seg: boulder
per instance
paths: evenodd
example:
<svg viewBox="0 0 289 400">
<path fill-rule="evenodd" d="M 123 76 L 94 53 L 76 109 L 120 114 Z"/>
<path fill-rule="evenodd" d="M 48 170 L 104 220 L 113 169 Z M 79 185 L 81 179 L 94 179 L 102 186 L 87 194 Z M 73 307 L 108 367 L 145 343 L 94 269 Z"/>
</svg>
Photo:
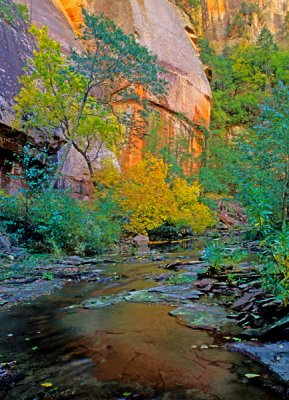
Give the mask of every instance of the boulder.
<svg viewBox="0 0 289 400">
<path fill-rule="evenodd" d="M 265 326 L 259 329 L 250 329 L 246 330 L 246 336 L 259 336 L 257 337 L 264 336 L 270 336 L 276 332 L 276 331 L 283 332 L 289 328 L 289 315 L 287 315 L 280 319 L 279 319 L 273 323 Z"/>
<path fill-rule="evenodd" d="M 239 334 L 242 330 L 237 326 L 235 321 L 230 317 L 228 317 L 228 314 L 225 309 L 219 306 L 202 304 L 198 303 L 193 303 L 182 307 L 178 308 L 170 312 L 170 315 L 175 317 L 183 324 L 191 328 L 196 329 L 201 329 L 224 334 Z"/>
<path fill-rule="evenodd" d="M 149 237 L 145 235 L 138 235 L 133 238 L 133 242 L 137 245 L 139 251 L 148 251 L 149 249 L 148 244 L 149 246 Z"/>
<path fill-rule="evenodd" d="M 4 235 L 0 234 L 0 253 L 5 252 L 10 252 L 10 251 L 12 247 L 10 240 Z"/>
</svg>

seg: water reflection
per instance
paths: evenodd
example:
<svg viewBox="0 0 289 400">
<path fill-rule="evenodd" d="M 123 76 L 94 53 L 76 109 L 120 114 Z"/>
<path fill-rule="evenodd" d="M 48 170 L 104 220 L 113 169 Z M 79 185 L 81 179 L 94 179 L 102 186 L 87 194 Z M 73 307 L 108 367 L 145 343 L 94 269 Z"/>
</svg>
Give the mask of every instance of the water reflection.
<svg viewBox="0 0 289 400">
<path fill-rule="evenodd" d="M 8 392 L 0 391 L 0 399 L 10 400 L 67 399 L 83 400 L 133 398 L 186 399 L 257 400 L 272 400 L 278 398 L 252 383 L 241 383 L 242 378 L 247 372 L 263 373 L 260 367 L 251 363 L 243 356 L 217 348 L 198 349 L 202 345 L 212 345 L 217 339 L 203 331 L 197 331 L 179 325 L 175 319 L 168 316 L 169 306 L 130 304 L 125 303 L 96 310 L 77 310 L 72 308 L 67 311 L 65 307 L 102 294 L 145 287 L 151 284 L 143 278 L 148 273 L 160 273 L 157 263 L 143 263 L 139 264 L 120 264 L 106 267 L 128 277 L 113 283 L 90 283 L 78 285 L 71 285 L 51 296 L 45 297 L 34 303 L 0 315 L 0 352 L 3 361 L 18 360 L 19 381 Z M 54 387 L 46 389 L 40 386 L 44 382 L 51 382 Z M 191 346 L 198 346 L 197 350 Z"/>
</svg>

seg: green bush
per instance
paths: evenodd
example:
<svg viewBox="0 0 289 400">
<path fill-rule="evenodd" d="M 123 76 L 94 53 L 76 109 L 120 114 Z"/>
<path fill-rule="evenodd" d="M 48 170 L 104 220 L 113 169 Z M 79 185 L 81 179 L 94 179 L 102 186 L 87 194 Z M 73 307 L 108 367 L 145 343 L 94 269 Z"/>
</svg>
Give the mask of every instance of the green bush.
<svg viewBox="0 0 289 400">
<path fill-rule="evenodd" d="M 270 292 L 274 294 L 277 298 L 282 300 L 285 305 L 288 305 L 289 301 L 289 226 L 284 225 L 281 231 L 278 231 L 268 236 L 263 243 L 263 253 L 261 261 L 264 261 L 263 280 L 264 287 Z"/>
<path fill-rule="evenodd" d="M 109 249 L 118 239 L 120 232 L 120 218 L 118 218 L 118 207 L 116 203 L 108 199 L 95 201 L 82 201 L 72 198 L 69 193 L 65 193 L 57 191 L 48 191 L 34 196 L 29 205 L 29 213 L 26 212 L 26 197 L 22 195 L 14 196 L 9 196 L 4 193 L 0 199 L 0 220 L 16 243 L 23 245 L 36 251 L 45 251 L 59 253 L 87 255 L 99 253 Z"/>
<path fill-rule="evenodd" d="M 203 260 L 208 263 L 209 269 L 210 267 L 211 272 L 216 273 L 220 272 L 224 269 L 233 267 L 237 264 L 241 262 L 245 257 L 245 253 L 242 251 L 237 249 L 233 249 L 227 248 L 222 245 L 218 243 L 213 243 L 206 247 L 203 253 Z"/>
<path fill-rule="evenodd" d="M 174 285 L 180 284 L 179 285 L 191 284 L 196 280 L 195 276 L 192 276 L 185 273 L 175 273 L 168 279 L 168 283 Z"/>
<path fill-rule="evenodd" d="M 24 4 L 19 3 L 15 3 L 16 11 L 17 9 L 17 14 L 27 23 L 29 23 L 30 19 L 30 15 L 29 8 Z"/>
<path fill-rule="evenodd" d="M 41 152 L 27 144 L 19 154 L 15 154 L 15 158 L 22 167 L 22 172 L 16 177 L 22 185 L 17 196 L 11 196 L 2 191 L 0 195 L 0 222 L 15 243 L 30 249 L 34 252 L 47 252 L 86 255 L 99 253 L 109 249 L 119 238 L 121 222 L 119 215 L 119 207 L 116 200 L 112 200 L 108 194 L 104 197 L 102 196 L 97 200 L 82 201 L 72 198 L 69 192 L 65 192 L 49 189 L 49 184 L 55 170 L 52 157 L 45 148 Z"/>
<path fill-rule="evenodd" d="M 182 238 L 182 228 L 179 227 L 171 223 L 167 222 L 165 222 L 165 223 L 158 227 L 150 231 L 149 232 L 149 236 L 151 240 L 167 239 L 168 240 L 175 239 L 181 236 Z"/>
<path fill-rule="evenodd" d="M 0 19 L 2 19 L 7 22 L 7 23 L 12 24 L 13 20 L 13 12 L 10 6 L 11 5 L 7 5 L 5 0 L 0 0 Z"/>
</svg>

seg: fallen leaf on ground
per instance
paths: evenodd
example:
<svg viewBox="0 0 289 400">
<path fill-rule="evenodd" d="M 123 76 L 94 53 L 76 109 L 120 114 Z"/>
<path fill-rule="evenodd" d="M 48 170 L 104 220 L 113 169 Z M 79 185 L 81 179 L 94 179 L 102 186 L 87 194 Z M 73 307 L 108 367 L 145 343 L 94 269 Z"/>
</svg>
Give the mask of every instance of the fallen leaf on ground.
<svg viewBox="0 0 289 400">
<path fill-rule="evenodd" d="M 44 382 L 46 383 L 41 383 L 41 386 L 47 388 L 51 387 L 54 385 L 50 382 Z"/>
<path fill-rule="evenodd" d="M 260 377 L 260 375 L 259 374 L 247 373 L 249 374 L 245 374 L 245 377 L 249 379 Z"/>
</svg>

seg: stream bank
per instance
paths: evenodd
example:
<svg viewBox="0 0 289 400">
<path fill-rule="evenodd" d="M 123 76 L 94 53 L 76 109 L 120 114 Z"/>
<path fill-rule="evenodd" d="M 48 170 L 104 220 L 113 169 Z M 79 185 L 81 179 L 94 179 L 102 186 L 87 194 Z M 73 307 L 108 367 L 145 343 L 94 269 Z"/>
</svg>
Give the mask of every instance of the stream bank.
<svg viewBox="0 0 289 400">
<path fill-rule="evenodd" d="M 89 260 L 83 264 L 75 258 L 58 266 L 59 272 L 70 271 L 66 278 L 72 281 L 60 290 L 54 289 L 53 293 L 18 307 L 4 310 L 0 317 L 0 350 L 2 365 L 1 399 L 76 399 L 80 400 L 91 399 L 230 399 L 288 399 L 288 378 L 279 371 L 287 372 L 286 365 L 287 348 L 285 342 L 276 344 L 272 364 L 280 368 L 264 367 L 247 356 L 251 352 L 251 356 L 262 361 L 256 352 L 261 348 L 263 356 L 270 343 L 263 343 L 267 336 L 247 335 L 251 328 L 257 329 L 260 317 L 257 324 L 252 324 L 258 302 L 266 305 L 264 294 L 260 292 L 256 271 L 251 270 L 248 262 L 240 266 L 240 282 L 235 271 L 235 284 L 226 282 L 222 276 L 208 277 L 206 264 L 199 260 L 199 253 L 207 239 L 192 242 L 187 249 L 171 248 L 171 252 L 155 250 L 149 254 L 125 258 Z M 60 278 L 54 269 L 54 279 L 46 282 L 55 287 L 55 280 Z M 249 306 L 249 321 L 243 318 L 244 308 Z M 274 335 L 274 342 L 282 330 L 278 328 Z M 235 353 L 243 351 L 246 355 Z M 63 275 L 61 287 L 65 280 Z"/>
</svg>

